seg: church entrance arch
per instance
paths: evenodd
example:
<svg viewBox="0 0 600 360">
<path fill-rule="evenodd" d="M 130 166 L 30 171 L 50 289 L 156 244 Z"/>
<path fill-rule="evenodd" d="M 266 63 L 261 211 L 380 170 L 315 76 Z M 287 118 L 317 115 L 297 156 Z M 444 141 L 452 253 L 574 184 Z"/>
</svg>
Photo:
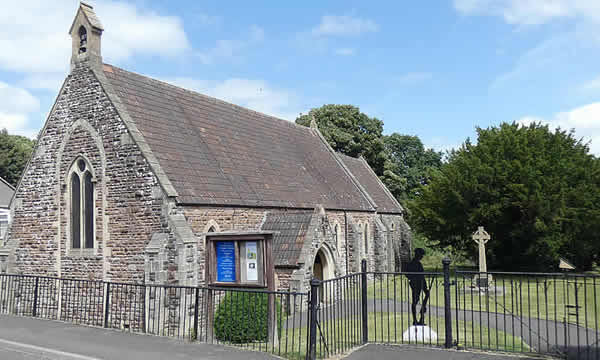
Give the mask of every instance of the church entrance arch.
<svg viewBox="0 0 600 360">
<path fill-rule="evenodd" d="M 321 247 L 317 253 L 314 260 L 313 269 L 313 277 L 317 279 L 322 281 L 331 279 L 335 277 L 335 263 L 332 254 L 327 247 Z M 321 302 L 327 302 L 327 300 L 323 285 L 321 285 L 319 289 L 319 298 Z"/>
</svg>

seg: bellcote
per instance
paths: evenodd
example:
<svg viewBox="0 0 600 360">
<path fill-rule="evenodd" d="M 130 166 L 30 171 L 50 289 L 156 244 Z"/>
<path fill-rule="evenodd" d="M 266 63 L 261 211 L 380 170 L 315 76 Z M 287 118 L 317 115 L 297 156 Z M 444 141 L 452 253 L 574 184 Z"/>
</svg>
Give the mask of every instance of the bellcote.
<svg viewBox="0 0 600 360">
<path fill-rule="evenodd" d="M 104 29 L 94 11 L 92 6 L 86 3 L 81 2 L 68 34 L 70 34 L 72 39 L 72 45 L 71 68 L 76 64 L 82 62 L 89 62 L 90 65 L 96 65 L 100 66 L 102 64 L 101 49 L 101 36 Z"/>
</svg>

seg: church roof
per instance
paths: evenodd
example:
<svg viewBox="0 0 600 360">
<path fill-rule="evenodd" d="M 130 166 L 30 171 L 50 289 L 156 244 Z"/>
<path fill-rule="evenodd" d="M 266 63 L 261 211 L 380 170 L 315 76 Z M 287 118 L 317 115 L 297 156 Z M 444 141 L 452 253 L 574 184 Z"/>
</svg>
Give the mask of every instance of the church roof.
<svg viewBox="0 0 600 360">
<path fill-rule="evenodd" d="M 338 155 L 353 175 L 363 187 L 375 203 L 377 211 L 381 213 L 402 213 L 403 211 L 402 207 L 381 181 L 368 164 L 363 158 L 355 158 L 339 153 Z"/>
<path fill-rule="evenodd" d="M 0 208 L 8 208 L 12 197 L 14 192 L 14 187 L 11 186 L 7 181 L 0 177 Z"/>
<path fill-rule="evenodd" d="M 274 231 L 273 244 L 274 265 L 279 266 L 296 266 L 300 257 L 313 213 L 312 211 L 300 211 L 296 212 L 269 212 L 261 229 L 267 231 Z"/>
<path fill-rule="evenodd" d="M 178 203 L 185 204 L 229 205 L 306 208 L 313 208 L 319 204 L 328 209 L 375 211 L 373 206 L 344 167 L 336 155 L 315 130 L 260 113 L 109 65 L 103 65 L 103 72 L 126 111 L 143 137 L 170 182 L 176 190 Z"/>
</svg>

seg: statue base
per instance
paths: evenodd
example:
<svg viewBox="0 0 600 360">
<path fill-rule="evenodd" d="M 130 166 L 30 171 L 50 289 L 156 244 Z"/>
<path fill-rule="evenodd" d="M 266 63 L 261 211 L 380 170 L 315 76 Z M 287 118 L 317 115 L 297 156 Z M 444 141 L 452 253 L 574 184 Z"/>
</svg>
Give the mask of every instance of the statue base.
<svg viewBox="0 0 600 360">
<path fill-rule="evenodd" d="M 403 334 L 403 342 L 433 342 L 437 341 L 438 337 L 436 332 L 432 330 L 429 326 L 423 325 L 413 325 L 408 328 Z"/>
</svg>

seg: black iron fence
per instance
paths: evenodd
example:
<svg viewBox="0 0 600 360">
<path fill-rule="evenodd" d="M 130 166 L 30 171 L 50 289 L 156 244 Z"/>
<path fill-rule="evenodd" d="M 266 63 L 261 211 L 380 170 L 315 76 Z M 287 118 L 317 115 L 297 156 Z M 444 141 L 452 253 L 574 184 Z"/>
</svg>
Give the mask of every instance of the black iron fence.
<svg viewBox="0 0 600 360">
<path fill-rule="evenodd" d="M 291 359 L 325 358 L 344 353 L 355 347 L 366 343 L 409 344 L 413 346 L 436 346 L 524 353 L 536 353 L 580 359 L 600 359 L 600 277 L 592 275 L 455 271 L 451 273 L 448 260 L 441 272 L 412 273 L 368 272 L 364 262 L 362 272 L 324 281 L 312 280 L 310 293 L 286 292 L 225 288 L 147 285 L 0 274 L 0 313 L 34 317 L 212 343 L 228 344 L 271 353 Z M 422 290 L 417 299 L 411 282 L 415 277 L 424 276 L 427 291 Z"/>
<path fill-rule="evenodd" d="M 454 291 L 454 306 L 456 318 L 462 320 L 456 324 L 456 342 L 483 349 L 488 349 L 549 354 L 572 358 L 599 359 L 600 355 L 600 277 L 594 275 L 542 273 L 474 272 L 456 272 L 456 287 Z"/>
<path fill-rule="evenodd" d="M 316 358 L 325 358 L 342 353 L 355 344 L 373 343 L 400 344 L 535 354 L 542 354 L 575 359 L 600 359 L 600 277 L 595 275 L 567 274 L 519 273 L 451 271 L 447 260 L 441 272 L 407 273 L 366 272 L 364 265 L 362 273 L 341 278 L 313 283 L 312 295 L 318 294 L 316 311 L 317 327 L 309 352 Z M 428 291 L 421 291 L 413 317 L 412 304 L 414 291 L 410 284 L 411 279 L 423 275 Z M 421 323 L 421 311 L 424 307 L 424 312 Z"/>
<path fill-rule="evenodd" d="M 227 344 L 275 354 L 287 358 L 302 359 L 306 357 L 308 342 L 308 293 L 271 291 L 225 288 L 146 285 L 22 275 L 0 274 L 0 313 L 65 321 L 76 324 L 102 327 L 217 344 Z"/>
</svg>

